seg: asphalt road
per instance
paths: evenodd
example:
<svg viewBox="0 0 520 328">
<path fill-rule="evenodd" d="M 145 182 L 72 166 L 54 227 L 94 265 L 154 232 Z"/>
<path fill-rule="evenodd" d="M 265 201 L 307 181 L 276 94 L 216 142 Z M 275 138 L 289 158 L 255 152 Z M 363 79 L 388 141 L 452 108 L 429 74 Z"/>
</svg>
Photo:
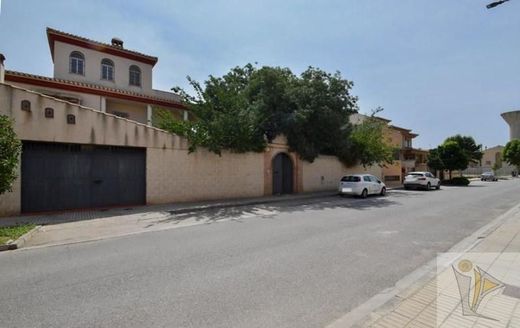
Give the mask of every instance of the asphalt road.
<svg viewBox="0 0 520 328">
<path fill-rule="evenodd" d="M 392 287 L 398 280 L 435 257 L 436 253 L 446 250 L 519 202 L 520 180 L 483 183 L 477 181 L 467 188 L 445 187 L 439 191 L 395 191 L 384 197 L 373 197 L 365 200 L 335 197 L 258 206 L 216 210 L 196 214 L 215 218 L 232 217 L 228 221 L 86 243 L 0 253 L 0 327 L 289 327 L 322 327 L 337 319 L 382 290 Z M 194 214 L 183 214 L 179 219 Z"/>
</svg>

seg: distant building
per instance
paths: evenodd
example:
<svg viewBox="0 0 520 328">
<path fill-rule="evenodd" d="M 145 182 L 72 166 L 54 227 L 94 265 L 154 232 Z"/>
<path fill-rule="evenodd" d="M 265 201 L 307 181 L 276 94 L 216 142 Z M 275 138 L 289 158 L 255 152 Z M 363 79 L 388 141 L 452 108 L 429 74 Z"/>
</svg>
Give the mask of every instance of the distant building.
<svg viewBox="0 0 520 328">
<path fill-rule="evenodd" d="M 427 160 L 428 150 L 413 148 L 413 139 L 419 135 L 412 132 L 412 130 L 389 124 L 392 121 L 381 117 L 375 117 L 385 124 L 385 136 L 388 142 L 397 149 L 394 155 L 394 162 L 382 168 L 382 173 L 385 183 L 392 185 L 396 185 L 401 184 L 406 174 L 413 171 L 427 171 L 428 169 L 426 164 Z M 362 114 L 352 114 L 350 120 L 353 125 L 360 124 L 369 117 Z"/>
<path fill-rule="evenodd" d="M 516 139 L 520 139 L 520 110 L 516 110 L 518 111 L 514 111 L 506 112 L 501 114 L 502 118 L 507 122 L 510 128 L 510 140 Z"/>
</svg>

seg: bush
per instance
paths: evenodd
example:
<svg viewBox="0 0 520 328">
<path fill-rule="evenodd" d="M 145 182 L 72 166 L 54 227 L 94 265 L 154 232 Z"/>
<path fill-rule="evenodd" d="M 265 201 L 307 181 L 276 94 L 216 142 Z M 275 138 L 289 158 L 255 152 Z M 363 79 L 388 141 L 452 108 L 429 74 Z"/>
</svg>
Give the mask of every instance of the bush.
<svg viewBox="0 0 520 328">
<path fill-rule="evenodd" d="M 4 115 L 0 115 L 0 194 L 11 190 L 12 185 L 17 177 L 17 170 L 19 158 L 21 151 L 21 143 L 17 138 L 12 126 L 12 120 L 8 117 Z"/>
<path fill-rule="evenodd" d="M 466 186 L 470 184 L 470 180 L 468 178 L 464 177 L 455 177 L 449 180 L 445 180 L 441 183 L 444 185 L 461 186 Z"/>
</svg>

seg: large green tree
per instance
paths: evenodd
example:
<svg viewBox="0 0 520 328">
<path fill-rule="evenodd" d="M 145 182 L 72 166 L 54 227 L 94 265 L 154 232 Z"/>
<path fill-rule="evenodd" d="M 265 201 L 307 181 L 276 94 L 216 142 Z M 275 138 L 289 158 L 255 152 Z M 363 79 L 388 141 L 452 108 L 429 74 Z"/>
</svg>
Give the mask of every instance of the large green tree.
<svg viewBox="0 0 520 328">
<path fill-rule="evenodd" d="M 19 156 L 21 151 L 21 143 L 17 138 L 12 126 L 12 120 L 8 117 L 4 115 L 0 115 L 0 194 L 4 193 L 11 190 L 12 184 L 17 177 L 17 168 L 19 160 Z"/>
<path fill-rule="evenodd" d="M 443 164 L 445 169 L 449 171 L 449 178 L 452 179 L 452 171 L 457 170 L 463 170 L 467 168 L 469 163 L 468 156 L 456 141 L 447 141 L 440 145 L 437 149 L 439 159 L 441 160 Z"/>
<path fill-rule="evenodd" d="M 520 139 L 515 139 L 510 141 L 506 144 L 506 145 L 503 151 L 503 159 L 511 165 L 518 167 L 516 168 L 520 168 Z"/>
<path fill-rule="evenodd" d="M 360 163 L 364 165 L 385 162 L 389 154 L 379 125 L 366 123 L 355 129 L 349 122 L 349 116 L 357 111 L 357 98 L 350 94 L 353 83 L 343 78 L 339 72 L 332 74 L 316 68 L 310 67 L 300 75 L 293 74 L 288 68 L 272 67 L 257 68 L 249 64 L 242 67 L 236 67 L 221 77 L 212 76 L 202 85 L 188 77 L 189 82 L 196 92 L 193 96 L 180 88 L 174 88 L 194 115 L 195 119 L 190 122 L 180 122 L 166 112 L 160 113 L 157 125 L 162 128 L 187 137 L 192 151 L 201 145 L 218 154 L 225 149 L 236 152 L 261 151 L 278 135 L 284 134 L 287 138 L 290 149 L 298 153 L 303 159 L 312 162 L 319 154 L 336 156 L 347 165 Z"/>
<path fill-rule="evenodd" d="M 446 139 L 445 142 L 453 141 L 457 143 L 464 153 L 468 159 L 469 163 L 479 164 L 481 160 L 483 155 L 482 149 L 482 145 L 476 143 L 473 137 L 469 136 L 463 136 L 459 134 L 454 136 L 453 136 Z"/>
</svg>

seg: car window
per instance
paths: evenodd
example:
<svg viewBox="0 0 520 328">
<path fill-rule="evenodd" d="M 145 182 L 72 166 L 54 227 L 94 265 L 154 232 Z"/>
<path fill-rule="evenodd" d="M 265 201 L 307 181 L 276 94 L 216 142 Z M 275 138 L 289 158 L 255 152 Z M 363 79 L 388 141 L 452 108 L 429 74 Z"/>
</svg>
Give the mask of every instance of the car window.
<svg viewBox="0 0 520 328">
<path fill-rule="evenodd" d="M 364 181 L 369 182 L 371 182 L 371 180 L 369 176 L 365 176 L 363 177 Z"/>
<path fill-rule="evenodd" d="M 425 175 L 421 173 L 410 173 L 407 175 L 412 176 L 417 176 L 421 177 Z"/>
<path fill-rule="evenodd" d="M 425 174 L 427 175 L 425 176 L 432 178 L 434 178 L 434 176 L 430 173 L 429 172 Z"/>
<path fill-rule="evenodd" d="M 378 183 L 379 179 L 374 176 L 370 176 L 371 181 L 377 183 Z"/>
<path fill-rule="evenodd" d="M 344 176 L 341 180 L 341 181 L 346 182 L 357 182 L 361 181 L 360 177 L 358 176 Z"/>
</svg>

